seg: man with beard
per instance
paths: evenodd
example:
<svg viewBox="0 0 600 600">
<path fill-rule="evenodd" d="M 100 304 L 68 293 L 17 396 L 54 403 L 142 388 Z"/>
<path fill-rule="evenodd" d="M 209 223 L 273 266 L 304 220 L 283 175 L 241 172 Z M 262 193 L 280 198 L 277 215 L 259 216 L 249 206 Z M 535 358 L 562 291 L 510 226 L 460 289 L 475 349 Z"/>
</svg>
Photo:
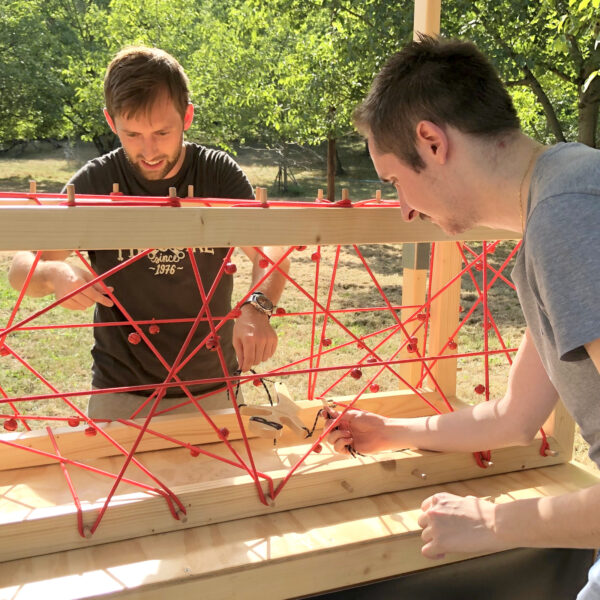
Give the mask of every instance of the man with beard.
<svg viewBox="0 0 600 600">
<path fill-rule="evenodd" d="M 170 54 L 156 48 L 130 47 L 118 53 L 108 67 L 104 82 L 105 118 L 123 145 L 117 150 L 88 162 L 70 180 L 78 194 L 110 195 L 116 182 L 122 194 L 140 196 L 167 196 L 170 188 L 176 188 L 178 197 L 186 197 L 191 184 L 195 197 L 253 198 L 252 187 L 239 166 L 225 153 L 184 141 L 184 133 L 192 124 L 194 108 L 189 100 L 188 79 L 180 64 Z M 173 363 L 202 304 L 193 266 L 185 248 L 156 249 L 104 281 L 134 321 L 189 319 L 187 323 L 142 324 L 143 331 L 169 365 Z M 230 319 L 219 329 L 218 340 L 227 366 L 224 374 L 218 353 L 204 346 L 177 374 L 182 381 L 221 378 L 239 369 L 245 371 L 272 356 L 277 346 L 277 337 L 268 319 L 284 287 L 284 276 L 272 275 L 252 294 L 234 324 Z M 94 327 L 92 386 L 96 389 L 163 383 L 169 371 L 131 326 Z M 66 262 L 70 251 L 45 251 L 26 290 L 29 296 L 54 295 L 59 300 L 94 277 L 84 266 Z M 135 392 L 92 394 L 88 408 L 89 417 L 99 419 L 129 418 L 143 404 L 150 390 Z M 98 283 L 63 302 L 63 307 L 76 310 L 95 305 L 95 323 L 123 322 L 126 318 Z M 224 248 L 193 248 L 193 255 L 204 289 L 208 293 L 227 253 Z M 188 386 L 205 409 L 232 407 L 222 381 Z M 96 273 L 104 273 L 139 253 L 141 249 L 127 248 L 114 250 L 88 250 L 91 265 Z M 224 317 L 231 309 L 232 277 L 227 273 L 221 279 L 209 304 L 212 317 Z M 33 263 L 34 253 L 20 251 L 13 259 L 9 279 L 15 289 L 21 290 Z M 197 410 L 192 403 L 178 407 L 189 399 L 178 385 L 167 388 L 158 410 L 174 407 L 179 411 Z M 265 271 L 259 264 L 260 254 L 252 248 L 243 248 L 253 264 L 252 285 L 262 278 Z M 210 333 L 209 323 L 203 320 L 188 346 L 188 354 Z M 262 250 L 275 261 L 281 255 L 281 248 L 267 247 Z M 136 416 L 147 414 L 151 401 Z M 288 269 L 287 259 L 281 268 Z"/>
</svg>

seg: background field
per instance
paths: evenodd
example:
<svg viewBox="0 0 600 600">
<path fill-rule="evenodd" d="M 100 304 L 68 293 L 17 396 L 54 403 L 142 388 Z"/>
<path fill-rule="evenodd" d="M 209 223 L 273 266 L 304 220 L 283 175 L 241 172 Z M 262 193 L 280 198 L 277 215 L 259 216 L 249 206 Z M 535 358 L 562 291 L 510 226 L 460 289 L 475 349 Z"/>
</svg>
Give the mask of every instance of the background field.
<svg viewBox="0 0 600 600">
<path fill-rule="evenodd" d="M 45 374 L 61 390 L 89 389 L 91 327 L 80 327 L 15 335 L 12 343 L 40 372 Z M 96 153 L 92 147 L 86 145 L 66 146 L 59 148 L 35 147 L 20 156 L 0 158 L 0 191 L 26 191 L 30 179 L 36 179 L 40 191 L 59 191 L 73 172 Z M 384 305 L 353 249 L 343 248 L 335 289 L 335 298 L 339 308 Z M 341 147 L 340 157 L 346 172 L 338 180 L 338 186 L 349 188 L 352 199 L 371 198 L 379 185 L 361 140 L 351 140 Z M 361 251 L 392 303 L 400 305 L 402 291 L 401 246 L 361 246 Z M 311 333 L 310 316 L 273 319 L 281 343 L 276 357 L 264 366 L 265 370 L 309 355 Z M 524 330 L 524 321 L 516 296 L 508 286 L 498 282 L 489 296 L 494 315 L 508 347 L 517 347 Z M 236 158 L 248 175 L 253 185 L 267 187 L 270 197 L 278 197 L 275 181 L 278 169 L 276 152 L 261 148 L 244 147 L 238 149 Z M 289 193 L 297 198 L 313 199 L 325 180 L 324 164 L 315 153 L 299 150 L 292 156 L 294 181 Z M 7 395 L 45 393 L 45 388 L 13 359 L 2 357 L 0 361 L 0 382 Z M 483 360 L 478 358 L 462 359 L 459 365 L 458 396 L 472 402 L 480 400 L 473 390 L 476 385 L 483 382 Z M 483 348 L 481 308 L 473 313 L 457 340 L 460 351 L 477 351 Z M 16 292 L 9 287 L 6 276 L 12 255 L 0 254 L 0 322 L 6 323 L 17 298 Z M 390 317 L 382 313 L 360 314 L 353 313 L 344 317 L 346 325 L 357 334 L 363 334 L 375 328 L 380 329 L 391 323 Z M 310 259 L 312 249 L 293 254 L 292 274 L 299 283 L 313 281 L 315 264 Z M 91 322 L 91 312 L 74 312 L 59 308 L 40 318 L 39 324 L 77 323 L 84 324 Z M 491 357 L 491 395 L 496 398 L 504 393 L 509 365 L 504 357 Z M 281 303 L 289 313 L 308 311 L 307 299 L 289 285 Z M 236 250 L 237 271 L 234 295 L 238 297 L 248 288 L 249 262 Z M 461 303 L 466 311 L 477 298 L 473 283 L 465 277 L 462 284 Z M 47 305 L 50 300 L 26 298 L 19 313 L 19 319 Z M 321 285 L 328 281 L 334 249 L 325 248 L 321 265 Z M 291 377 L 288 383 L 296 398 L 306 398 L 306 379 Z M 498 267 L 512 248 L 512 243 L 503 243 L 490 259 L 492 266 Z M 576 439 L 576 455 L 580 461 L 591 464 L 587 455 L 587 446 L 578 433 Z M 57 401 L 49 401 L 37 409 L 45 414 L 60 414 L 64 407 Z M 356 391 L 356 382 L 348 378 L 335 389 L 337 394 L 349 394 Z M 382 389 L 394 389 L 395 383 L 391 377 L 382 376 L 378 381 Z M 320 377 L 318 389 L 335 380 L 332 374 Z M 344 342 L 344 335 L 332 329 L 333 344 Z M 357 358 L 356 349 L 344 350 L 350 363 Z M 389 188 L 383 194 L 392 196 Z"/>
</svg>

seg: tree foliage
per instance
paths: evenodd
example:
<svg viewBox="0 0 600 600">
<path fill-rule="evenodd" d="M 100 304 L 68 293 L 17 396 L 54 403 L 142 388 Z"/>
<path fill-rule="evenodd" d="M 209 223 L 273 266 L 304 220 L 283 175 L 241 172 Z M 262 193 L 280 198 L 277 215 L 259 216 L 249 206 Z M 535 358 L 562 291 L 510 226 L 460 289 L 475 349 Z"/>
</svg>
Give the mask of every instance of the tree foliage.
<svg viewBox="0 0 600 600">
<path fill-rule="evenodd" d="M 247 138 L 283 148 L 289 143 L 314 144 L 352 132 L 351 111 L 366 93 L 372 79 L 388 56 L 411 39 L 413 1 L 365 0 L 359 4 L 350 0 L 83 0 L 1 0 L 0 5 L 0 89 L 0 144 L 19 139 L 69 136 L 94 141 L 100 152 L 110 149 L 114 140 L 102 116 L 102 81 L 108 60 L 124 45 L 145 44 L 161 47 L 178 58 L 188 73 L 197 114 L 190 136 L 225 147 Z M 442 33 L 473 39 L 493 60 L 512 91 L 525 129 L 543 141 L 580 140 L 593 146 L 598 143 L 598 111 L 600 104 L 600 0 L 506 0 L 491 3 L 484 0 L 455 0 L 442 3 Z"/>
<path fill-rule="evenodd" d="M 445 4 L 442 12 L 444 33 L 471 39 L 492 59 L 512 91 L 524 125 L 535 136 L 546 142 L 578 140 L 596 148 L 598 142 L 598 115 L 600 104 L 600 0 L 546 0 L 536 3 L 520 0 L 497 2 L 457 0 Z"/>
</svg>

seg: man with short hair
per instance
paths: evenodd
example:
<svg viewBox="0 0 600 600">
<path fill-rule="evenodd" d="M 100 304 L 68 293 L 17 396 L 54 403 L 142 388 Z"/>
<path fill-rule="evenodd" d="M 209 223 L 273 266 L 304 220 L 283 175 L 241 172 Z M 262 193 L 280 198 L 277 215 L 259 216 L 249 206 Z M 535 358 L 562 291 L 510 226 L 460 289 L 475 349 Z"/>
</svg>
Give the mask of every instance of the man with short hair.
<svg viewBox="0 0 600 600">
<path fill-rule="evenodd" d="M 512 274 L 528 326 L 513 363 L 504 397 L 452 413 L 413 419 L 392 419 L 357 411 L 348 411 L 327 438 L 337 451 L 369 453 L 405 447 L 442 451 L 469 451 L 530 443 L 552 410 L 560 396 L 580 427 L 594 461 L 600 465 L 600 263 L 594 250 L 600 230 L 600 152 L 580 144 L 559 144 L 547 148 L 522 133 L 513 103 L 489 61 L 469 42 L 433 39 L 423 36 L 390 59 L 374 80 L 369 95 L 355 113 L 356 126 L 366 136 L 374 166 L 381 179 L 396 186 L 404 220 L 428 219 L 453 236 L 477 225 L 523 232 L 523 242 Z M 489 552 L 522 546 L 588 548 L 600 547 L 600 484 L 591 488 L 556 497 L 522 500 L 499 505 L 477 498 L 438 493 L 424 501 L 419 523 L 423 528 L 423 555 L 438 558 L 449 552 Z M 600 598 L 599 578 L 593 567 L 589 585 L 579 597 Z"/>
<path fill-rule="evenodd" d="M 121 141 L 122 147 L 87 163 L 71 179 L 77 194 L 111 194 L 115 182 L 122 194 L 140 196 L 166 196 L 173 186 L 180 197 L 188 196 L 188 186 L 192 185 L 195 197 L 253 198 L 252 187 L 239 166 L 225 153 L 184 141 L 184 133 L 192 123 L 194 108 L 189 99 L 188 80 L 182 67 L 172 56 L 157 48 L 129 47 L 118 53 L 108 67 L 104 83 L 106 107 L 104 113 L 109 126 Z M 169 365 L 173 364 L 202 305 L 202 301 L 191 261 L 185 248 L 157 249 L 107 278 L 104 282 L 135 321 L 189 320 L 185 322 L 141 326 L 151 342 Z M 223 372 L 218 352 L 204 346 L 177 374 L 184 381 L 218 378 L 232 374 L 238 368 L 244 371 L 272 356 L 277 346 L 277 336 L 269 321 L 270 315 L 284 288 L 284 277 L 274 273 L 264 281 L 243 307 L 234 324 L 230 319 L 219 329 L 218 336 L 227 373 Z M 149 346 L 138 338 L 131 326 L 94 327 L 93 368 L 92 386 L 97 389 L 158 384 L 164 381 L 168 371 Z M 94 277 L 86 268 L 65 261 L 71 252 L 45 251 L 26 290 L 32 296 L 54 294 L 59 300 Z M 92 394 L 88 408 L 89 417 L 100 419 L 130 418 L 139 408 L 152 390 L 135 393 Z M 63 302 L 63 307 L 82 310 L 96 303 L 95 323 L 123 322 L 126 318 L 98 283 Z M 193 257 L 207 295 L 227 253 L 227 248 L 193 248 Z M 222 382 L 189 385 L 189 389 L 205 409 L 232 407 Z M 90 263 L 96 273 L 104 273 L 140 253 L 139 248 L 111 250 L 89 250 Z M 232 277 L 228 273 L 221 278 L 209 304 L 212 317 L 223 317 L 231 311 Z M 19 252 L 13 259 L 9 279 L 15 289 L 21 289 L 34 260 L 33 252 Z M 196 410 L 179 386 L 167 387 L 158 411 L 188 403 L 177 410 Z M 260 255 L 254 248 L 243 248 L 253 263 L 252 286 L 264 276 L 265 270 L 259 266 Z M 188 346 L 188 354 L 211 332 L 207 319 L 201 322 Z M 281 256 L 281 248 L 267 247 L 262 250 L 275 261 Z M 137 415 L 148 414 L 150 402 Z M 280 266 L 286 271 L 289 264 L 286 258 Z"/>
</svg>

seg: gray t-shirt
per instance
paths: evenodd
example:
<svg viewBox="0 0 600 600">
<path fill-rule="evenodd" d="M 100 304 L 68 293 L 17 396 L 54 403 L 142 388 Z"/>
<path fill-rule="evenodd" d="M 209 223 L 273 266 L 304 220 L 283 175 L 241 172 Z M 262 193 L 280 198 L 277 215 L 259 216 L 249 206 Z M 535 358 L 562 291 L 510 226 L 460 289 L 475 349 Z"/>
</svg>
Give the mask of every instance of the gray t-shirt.
<svg viewBox="0 0 600 600">
<path fill-rule="evenodd" d="M 529 193 L 526 232 L 512 274 L 527 323 L 545 368 L 564 403 L 580 427 L 584 438 L 590 444 L 590 457 L 600 466 L 600 375 L 583 346 L 600 337 L 600 260 L 597 255 L 600 238 L 600 151 L 575 143 L 560 143 L 542 154 L 534 168 Z"/>
</svg>

